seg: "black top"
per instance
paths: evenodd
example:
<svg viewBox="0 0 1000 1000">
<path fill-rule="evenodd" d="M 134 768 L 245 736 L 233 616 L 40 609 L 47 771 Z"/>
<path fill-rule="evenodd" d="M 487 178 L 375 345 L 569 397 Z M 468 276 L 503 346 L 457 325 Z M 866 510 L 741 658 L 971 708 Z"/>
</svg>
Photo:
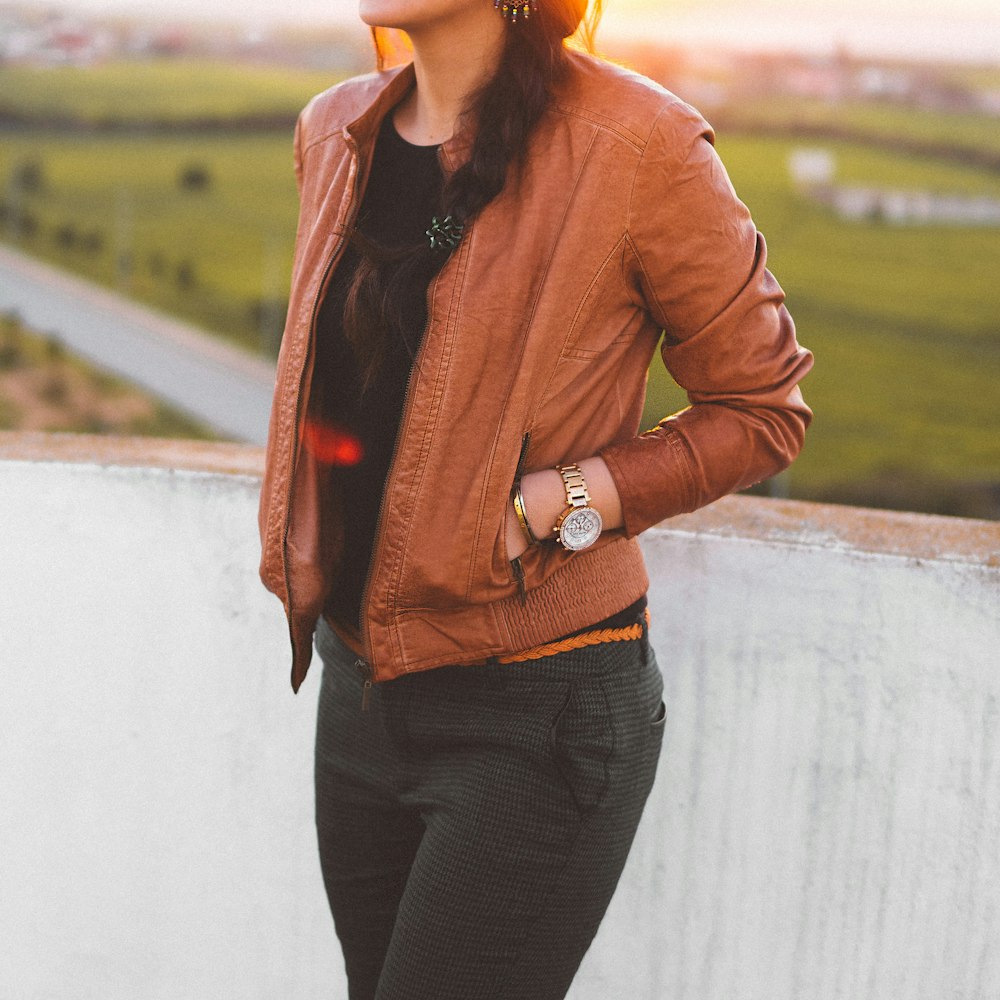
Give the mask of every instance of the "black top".
<svg viewBox="0 0 1000 1000">
<path fill-rule="evenodd" d="M 358 362 L 341 329 L 346 292 L 359 264 L 359 252 L 349 243 L 329 287 L 318 314 L 314 383 L 318 404 L 316 412 L 327 429 L 331 429 L 349 445 L 341 450 L 341 464 L 335 464 L 332 473 L 350 502 L 343 505 L 345 540 L 342 568 L 325 609 L 330 618 L 356 628 L 359 623 L 361 602 L 375 538 L 383 492 L 395 446 L 413 357 L 419 348 L 427 321 L 426 284 L 410 285 L 403 289 L 404 339 L 391 339 L 376 377 L 364 392 Z M 370 175 L 358 217 L 358 226 L 363 234 L 385 248 L 419 244 L 438 209 L 443 181 L 436 146 L 414 146 L 396 132 L 390 113 L 384 121 L 377 140 Z"/>
<path fill-rule="evenodd" d="M 342 320 L 347 290 L 359 264 L 359 252 L 349 243 L 323 299 L 317 320 L 312 419 L 320 421 L 319 444 L 330 452 L 335 489 L 350 500 L 343 505 L 344 547 L 341 568 L 323 612 L 332 620 L 351 628 L 359 627 L 362 601 L 375 539 L 384 489 L 393 455 L 414 356 L 419 348 L 427 322 L 426 283 L 418 279 L 402 289 L 405 324 L 402 339 L 391 340 L 378 373 L 367 390 L 362 391 L 362 376 L 353 351 L 343 334 Z M 390 113 L 384 120 L 376 144 L 369 179 L 358 216 L 358 226 L 364 235 L 385 247 L 409 246 L 424 240 L 432 218 L 439 213 L 443 179 L 438 160 L 438 146 L 415 146 L 398 135 Z M 596 625 L 603 628 L 632 624 L 647 604 L 644 597 L 624 611 Z"/>
</svg>

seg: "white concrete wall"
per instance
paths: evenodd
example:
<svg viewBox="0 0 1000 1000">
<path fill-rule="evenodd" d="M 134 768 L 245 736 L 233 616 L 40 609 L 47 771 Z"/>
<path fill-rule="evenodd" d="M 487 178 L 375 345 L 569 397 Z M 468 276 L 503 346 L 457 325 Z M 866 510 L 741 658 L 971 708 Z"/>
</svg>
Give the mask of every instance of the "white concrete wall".
<svg viewBox="0 0 1000 1000">
<path fill-rule="evenodd" d="M 1000 526 L 740 499 L 674 522 L 648 535 L 654 631 L 670 712 L 659 778 L 618 896 L 571 994 L 572 1000 L 992 1000 L 1000 996 L 1000 750 Z M 194 464 L 204 471 L 102 465 L 141 460 L 150 445 L 134 445 L 80 464 L 81 448 L 66 441 L 24 448 L 0 438 L 0 580 L 0 1000 L 334 1000 L 347 994 L 313 849 L 310 760 L 317 677 L 295 699 L 288 688 L 286 634 L 278 603 L 263 592 L 256 579 L 256 451 L 152 447 L 148 456 L 161 465 Z M 249 474 L 212 473 L 220 464 Z"/>
</svg>

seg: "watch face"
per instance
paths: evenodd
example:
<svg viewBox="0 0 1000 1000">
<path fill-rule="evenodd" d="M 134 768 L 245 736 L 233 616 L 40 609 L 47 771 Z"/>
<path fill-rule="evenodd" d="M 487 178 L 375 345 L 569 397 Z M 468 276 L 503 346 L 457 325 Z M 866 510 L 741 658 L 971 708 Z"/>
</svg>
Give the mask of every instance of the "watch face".
<svg viewBox="0 0 1000 1000">
<path fill-rule="evenodd" d="M 567 515 L 560 525 L 559 536 L 561 542 L 565 548 L 575 551 L 584 549 L 592 545 L 601 534 L 602 526 L 601 515 L 592 507 L 583 507 L 574 510 Z"/>
</svg>

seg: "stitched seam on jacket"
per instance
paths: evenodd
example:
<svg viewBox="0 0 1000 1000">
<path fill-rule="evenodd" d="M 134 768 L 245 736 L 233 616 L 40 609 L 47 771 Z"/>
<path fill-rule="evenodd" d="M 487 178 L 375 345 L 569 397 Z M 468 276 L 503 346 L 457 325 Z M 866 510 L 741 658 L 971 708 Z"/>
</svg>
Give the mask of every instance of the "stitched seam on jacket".
<svg viewBox="0 0 1000 1000">
<path fill-rule="evenodd" d="M 629 289 L 629 298 L 638 307 L 649 313 L 651 305 L 656 309 L 660 317 L 666 318 L 664 308 L 658 297 L 641 254 L 631 234 L 626 232 L 624 239 L 636 260 L 642 278 L 643 296 L 636 298 Z M 659 328 L 666 329 L 657 317 L 654 321 Z M 626 281 L 626 289 L 628 289 L 628 282 Z"/>
<path fill-rule="evenodd" d="M 522 359 L 546 278 L 551 268 L 555 250 L 549 256 L 541 273 L 532 303 L 523 327 L 518 362 Z M 478 514 L 466 590 L 466 599 L 470 600 L 473 589 L 474 575 L 479 559 L 479 552 L 484 525 L 486 496 L 484 490 Z M 574 183 L 573 189 L 568 198 L 557 231 L 561 232 L 565 223 L 566 217 L 572 205 L 586 166 L 589 161 L 597 135 L 596 128 L 582 158 Z M 511 396 L 509 392 L 498 421 L 498 428 L 502 427 Z M 540 405 L 540 403 L 534 409 L 527 421 L 522 422 L 522 427 L 532 427 Z M 512 364 L 510 369 L 516 373 L 519 365 Z"/>
<path fill-rule="evenodd" d="M 492 475 L 499 443 L 502 437 L 503 421 L 503 416 L 506 411 L 506 402 L 497 423 L 484 482 L 484 488 L 481 492 L 476 524 L 470 556 L 466 587 L 466 602 L 471 604 L 471 598 L 476 569 L 479 559 L 479 553 L 485 518 L 485 510 L 487 503 L 488 486 Z M 507 392 L 505 399 L 509 400 L 511 392 Z"/>
<path fill-rule="evenodd" d="M 648 142 L 648 138 L 644 139 L 614 120 L 579 106 L 554 103 L 548 107 L 553 112 L 568 117 L 574 117 L 585 121 L 604 131 L 609 132 L 628 143 L 641 153 Z"/>
<path fill-rule="evenodd" d="M 455 282 L 445 322 L 444 344 L 437 378 L 432 391 L 433 395 L 429 405 L 431 411 L 419 449 L 418 474 L 412 482 L 407 506 L 411 511 L 414 506 L 414 498 L 418 496 L 424 477 L 427 456 L 430 450 L 430 441 L 439 422 L 450 360 L 449 348 L 453 353 L 456 337 L 457 317 L 460 307 L 471 248 L 471 240 L 462 244 L 456 266 Z M 396 648 L 396 662 L 403 662 L 404 656 L 396 618 L 398 613 L 398 601 L 405 561 L 405 556 L 413 524 L 413 518 L 408 518 L 394 563 L 389 575 L 390 589 L 386 599 L 387 611 L 387 630 Z M 435 289 L 435 298 L 440 292 L 439 284 Z M 410 391 L 417 391 L 415 383 Z M 433 299 L 430 307 L 433 313 Z"/>
<path fill-rule="evenodd" d="M 597 136 L 596 127 L 591 136 L 591 140 L 581 160 L 579 168 L 574 180 L 573 189 L 566 201 L 560 222 L 559 231 L 563 229 L 567 216 L 574 201 L 586 167 L 590 159 Z M 531 308 L 525 330 L 530 329 L 536 311 L 543 286 L 551 268 L 555 252 L 553 251 L 546 262 L 539 281 L 534 301 Z M 544 399 L 544 393 L 539 395 L 536 404 L 531 413 L 527 426 L 533 426 Z"/>
<path fill-rule="evenodd" d="M 610 264 L 618 254 L 623 244 L 623 237 L 615 245 L 602 263 L 583 296 L 575 314 L 568 327 L 568 331 L 547 379 L 544 387 L 539 396 L 539 402 L 532 413 L 532 424 L 547 401 L 549 390 L 559 368 L 560 362 L 566 359 L 592 360 L 596 353 L 583 358 L 571 353 L 573 349 L 566 346 L 569 341 L 585 303 Z"/>
<path fill-rule="evenodd" d="M 587 301 L 596 285 L 611 263 L 620 254 L 626 239 L 626 233 L 623 234 L 609 252 L 592 280 L 580 302 L 569 325 L 567 333 L 560 351 L 560 358 L 567 349 L 567 345 L 571 340 Z"/>
<path fill-rule="evenodd" d="M 632 237 L 631 228 L 636 190 L 638 186 L 639 174 L 642 168 L 648 146 L 648 142 L 636 165 L 629 194 L 626 216 L 626 239 L 631 247 L 638 263 L 644 279 L 644 284 L 660 316 L 665 319 L 665 311 L 662 306 L 638 248 Z M 654 122 L 651 137 L 664 113 L 662 110 Z M 648 309 L 649 303 L 647 302 L 643 305 Z"/>
<path fill-rule="evenodd" d="M 341 125 L 318 136 L 310 137 L 302 146 L 302 152 L 303 156 L 314 147 L 335 137 L 342 137 L 344 125 Z"/>
<path fill-rule="evenodd" d="M 689 511 L 694 509 L 697 491 L 690 450 L 686 441 L 680 433 L 668 423 L 663 426 L 666 433 L 666 438 L 676 455 L 684 476 L 685 482 L 686 494 L 684 507 Z"/>
<path fill-rule="evenodd" d="M 644 291 L 644 297 L 635 302 L 635 297 L 629 291 L 629 298 L 638 306 L 648 312 L 651 304 L 655 309 L 661 318 L 666 319 L 666 312 L 650 277 L 644 260 L 630 233 L 625 233 L 625 242 L 631 250 L 639 266 L 639 270 L 642 275 L 642 283 Z M 654 320 L 657 326 L 666 329 L 658 318 Z"/>
</svg>

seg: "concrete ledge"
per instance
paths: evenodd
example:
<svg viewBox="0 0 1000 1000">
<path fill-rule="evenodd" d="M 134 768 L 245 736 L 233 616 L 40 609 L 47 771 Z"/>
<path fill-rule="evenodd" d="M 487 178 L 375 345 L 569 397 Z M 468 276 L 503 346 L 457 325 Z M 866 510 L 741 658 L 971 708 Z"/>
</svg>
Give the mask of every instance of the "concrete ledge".
<svg viewBox="0 0 1000 1000">
<path fill-rule="evenodd" d="M 652 631 L 669 712 L 660 771 L 619 890 L 569 1000 L 991 1000 L 1000 995 L 1000 672 L 1000 524 L 731 497 L 642 536 L 651 578 Z M 5 929 L 0 998 L 216 997 L 246 1000 L 340 1000 L 346 993 L 313 845 L 311 759 L 317 675 L 293 698 L 289 692 L 287 634 L 280 607 L 258 584 L 256 516 L 261 450 L 243 446 L 0 434 L 0 655 L 6 690 L 0 702 L 0 842 L 4 845 L 0 924 Z"/>
<path fill-rule="evenodd" d="M 262 447 L 235 443 L 164 439 L 145 437 L 113 437 L 98 435 L 0 431 L 0 462 L 7 461 L 88 464 L 110 467 L 143 467 L 254 476 L 263 475 L 264 451 Z"/>
<path fill-rule="evenodd" d="M 701 510 L 666 521 L 655 530 L 719 537 L 753 539 L 767 545 L 850 550 L 917 560 L 941 560 L 993 567 L 1000 566 L 1000 523 L 994 522 L 823 504 L 744 497 L 727 497 Z M 142 467 L 259 476 L 263 475 L 264 448 L 243 444 L 91 435 L 0 432 L 0 460 L 97 464 L 103 466 Z"/>
</svg>

